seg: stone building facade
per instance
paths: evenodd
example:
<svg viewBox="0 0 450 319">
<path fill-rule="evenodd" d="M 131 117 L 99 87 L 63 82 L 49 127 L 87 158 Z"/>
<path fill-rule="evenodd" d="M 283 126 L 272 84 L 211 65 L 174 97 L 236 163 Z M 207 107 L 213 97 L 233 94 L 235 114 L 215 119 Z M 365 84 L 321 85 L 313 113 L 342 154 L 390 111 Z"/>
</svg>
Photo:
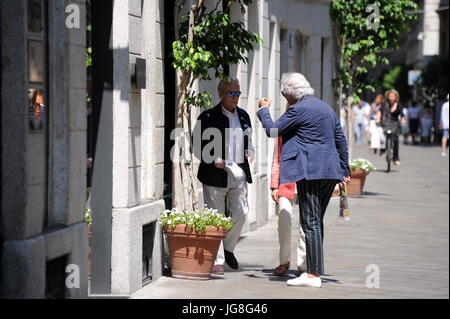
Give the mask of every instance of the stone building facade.
<svg viewBox="0 0 450 319">
<path fill-rule="evenodd" d="M 1 233 L 0 296 L 6 298 L 81 298 L 87 296 L 88 286 L 88 241 L 87 226 L 84 221 L 86 196 L 86 107 L 85 36 L 84 1 L 5 0 L 0 2 L 1 80 Z M 79 28 L 67 29 L 65 9 L 70 4 L 76 4 L 81 16 Z M 43 90 L 40 113 L 36 112 L 36 121 L 32 122 L 33 112 L 31 98 L 35 90 Z M 66 274 L 75 276 L 72 284 L 65 285 Z"/>
<path fill-rule="evenodd" d="M 158 222 L 159 213 L 170 206 L 171 190 L 170 134 L 175 124 L 175 75 L 169 59 L 169 52 L 173 38 L 173 1 L 153 0 L 115 0 L 96 7 L 95 1 L 48 0 L 47 40 L 48 44 L 44 85 L 47 93 L 48 125 L 43 131 L 30 132 L 27 126 L 29 76 L 27 51 L 27 6 L 29 2 L 45 3 L 40 0 L 1 1 L 1 49 L 2 153 L 1 274 L 2 296 L 45 298 L 48 261 L 65 255 L 64 265 L 79 264 L 81 288 L 65 290 L 64 297 L 79 298 L 89 295 L 93 297 L 112 294 L 127 296 L 163 275 L 164 241 Z M 275 216 L 276 207 L 270 198 L 269 182 L 274 140 L 268 140 L 256 116 L 258 99 L 264 95 L 273 100 L 272 115 L 277 119 L 284 111 L 285 100 L 280 96 L 280 78 L 284 72 L 297 71 L 306 75 L 318 96 L 334 107 L 332 85 L 334 48 L 328 0 L 254 0 L 243 16 L 238 5 L 232 5 L 231 18 L 243 21 L 249 30 L 260 34 L 265 43 L 248 54 L 249 64 L 230 66 L 230 75 L 240 79 L 242 93 L 240 106 L 247 110 L 251 118 L 257 159 L 252 168 L 254 183 L 248 186 L 250 211 L 243 232 L 253 231 Z M 86 177 L 86 140 L 92 140 L 95 146 L 90 205 L 93 213 L 92 236 L 92 267 L 88 281 L 88 230 L 84 220 L 87 190 Z M 91 6 L 93 57 L 92 82 L 92 120 L 86 122 L 86 74 L 85 70 L 86 20 L 86 6 Z M 68 15 L 65 11 L 70 4 L 78 5 L 82 16 L 79 28 L 68 29 L 64 24 Z M 210 91 L 218 103 L 216 81 L 197 83 L 200 88 Z M 215 5 L 215 0 L 208 0 L 208 5 Z M 202 186 L 197 183 L 200 196 Z"/>
</svg>

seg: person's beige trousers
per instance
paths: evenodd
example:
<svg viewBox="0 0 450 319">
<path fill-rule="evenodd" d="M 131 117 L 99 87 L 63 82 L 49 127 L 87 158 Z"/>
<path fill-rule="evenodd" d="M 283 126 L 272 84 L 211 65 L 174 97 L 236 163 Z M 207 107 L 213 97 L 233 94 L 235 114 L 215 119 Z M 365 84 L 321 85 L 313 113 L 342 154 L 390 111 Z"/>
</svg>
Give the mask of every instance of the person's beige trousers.
<svg viewBox="0 0 450 319">
<path fill-rule="evenodd" d="M 292 216 L 294 209 L 294 200 L 289 199 L 285 197 L 280 197 L 278 215 L 278 232 L 280 248 L 279 255 L 280 260 L 280 264 L 286 264 L 291 261 L 291 245 L 292 223 Z M 305 235 L 300 224 L 296 252 L 297 250 L 297 266 L 299 269 L 306 270 L 306 252 Z"/>
</svg>

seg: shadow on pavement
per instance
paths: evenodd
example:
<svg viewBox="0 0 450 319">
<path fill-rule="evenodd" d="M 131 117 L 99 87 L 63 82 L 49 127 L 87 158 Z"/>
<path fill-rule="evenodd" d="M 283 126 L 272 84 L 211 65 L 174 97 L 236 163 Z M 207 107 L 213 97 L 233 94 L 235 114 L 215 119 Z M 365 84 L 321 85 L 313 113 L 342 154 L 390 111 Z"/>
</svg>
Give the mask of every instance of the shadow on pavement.
<svg viewBox="0 0 450 319">
<path fill-rule="evenodd" d="M 362 196 L 393 196 L 390 194 L 383 193 L 373 192 L 368 192 L 364 191 L 362 194 Z"/>
<path fill-rule="evenodd" d="M 338 280 L 334 279 L 330 279 L 324 278 L 322 276 L 321 281 L 322 279 L 322 283 L 332 284 L 336 284 L 341 285 L 344 284 Z"/>
<path fill-rule="evenodd" d="M 258 265 L 244 264 L 240 264 L 238 269 L 236 270 L 235 270 L 231 268 L 226 264 L 224 264 L 225 272 L 238 272 L 257 271 L 261 271 L 261 268 L 265 266 L 263 265 Z"/>
<path fill-rule="evenodd" d="M 372 172 L 377 173 L 383 173 L 388 174 L 395 173 L 399 173 L 399 170 L 396 170 L 391 168 L 391 171 L 389 172 L 388 173 L 387 169 L 378 169 Z"/>
<path fill-rule="evenodd" d="M 238 239 L 238 243 L 245 239 L 246 239 L 247 236 L 243 235 L 241 235 Z"/>
</svg>

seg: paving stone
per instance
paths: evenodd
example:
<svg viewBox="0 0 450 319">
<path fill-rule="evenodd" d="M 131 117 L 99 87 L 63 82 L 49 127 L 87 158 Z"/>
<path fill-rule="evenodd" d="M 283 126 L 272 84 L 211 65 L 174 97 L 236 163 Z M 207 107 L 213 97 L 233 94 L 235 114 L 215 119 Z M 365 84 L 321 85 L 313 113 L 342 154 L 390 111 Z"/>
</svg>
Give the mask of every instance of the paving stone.
<svg viewBox="0 0 450 319">
<path fill-rule="evenodd" d="M 439 147 L 400 146 L 402 165 L 388 174 L 383 171 L 386 165 L 384 158 L 369 152 L 366 146 L 356 145 L 353 157 L 362 157 L 371 160 L 379 170 L 368 175 L 365 187 L 366 195 L 349 199 L 351 221 L 345 222 L 338 219 L 337 203 L 333 198 L 325 216 L 325 273 L 321 289 L 293 287 L 286 287 L 286 280 L 295 276 L 295 265 L 291 264 L 291 268 L 287 276 L 280 278 L 271 276 L 274 267 L 278 265 L 278 250 L 277 217 L 270 219 L 268 224 L 244 235 L 238 243 L 235 254 L 240 264 L 239 271 L 232 271 L 226 267 L 225 276 L 213 276 L 212 280 L 199 282 L 164 277 L 136 292 L 131 298 L 205 298 L 209 299 L 232 298 L 244 299 L 253 298 L 307 299 L 312 298 L 364 298 L 371 299 L 394 298 L 449 298 L 449 213 L 448 192 L 449 188 L 448 157 L 441 158 Z M 366 288 L 366 266 L 370 264 L 377 264 L 380 270 L 380 288 Z M 298 214 L 295 215 L 292 243 L 292 256 L 295 261 L 295 236 L 298 232 Z"/>
</svg>

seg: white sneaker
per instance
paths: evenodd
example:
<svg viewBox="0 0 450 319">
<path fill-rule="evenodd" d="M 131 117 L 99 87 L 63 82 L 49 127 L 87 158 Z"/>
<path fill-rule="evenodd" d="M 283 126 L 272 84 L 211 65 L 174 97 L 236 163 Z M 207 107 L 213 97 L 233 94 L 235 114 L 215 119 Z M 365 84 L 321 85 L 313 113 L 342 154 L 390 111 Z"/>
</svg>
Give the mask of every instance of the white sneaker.
<svg viewBox="0 0 450 319">
<path fill-rule="evenodd" d="M 441 155 L 443 157 L 447 156 L 448 155 L 444 152 L 442 152 Z"/>
<path fill-rule="evenodd" d="M 321 288 L 321 279 L 317 277 L 311 278 L 307 277 L 307 273 L 303 273 L 301 276 L 293 279 L 288 280 L 287 283 L 288 286 L 293 286 L 308 287 Z"/>
</svg>

